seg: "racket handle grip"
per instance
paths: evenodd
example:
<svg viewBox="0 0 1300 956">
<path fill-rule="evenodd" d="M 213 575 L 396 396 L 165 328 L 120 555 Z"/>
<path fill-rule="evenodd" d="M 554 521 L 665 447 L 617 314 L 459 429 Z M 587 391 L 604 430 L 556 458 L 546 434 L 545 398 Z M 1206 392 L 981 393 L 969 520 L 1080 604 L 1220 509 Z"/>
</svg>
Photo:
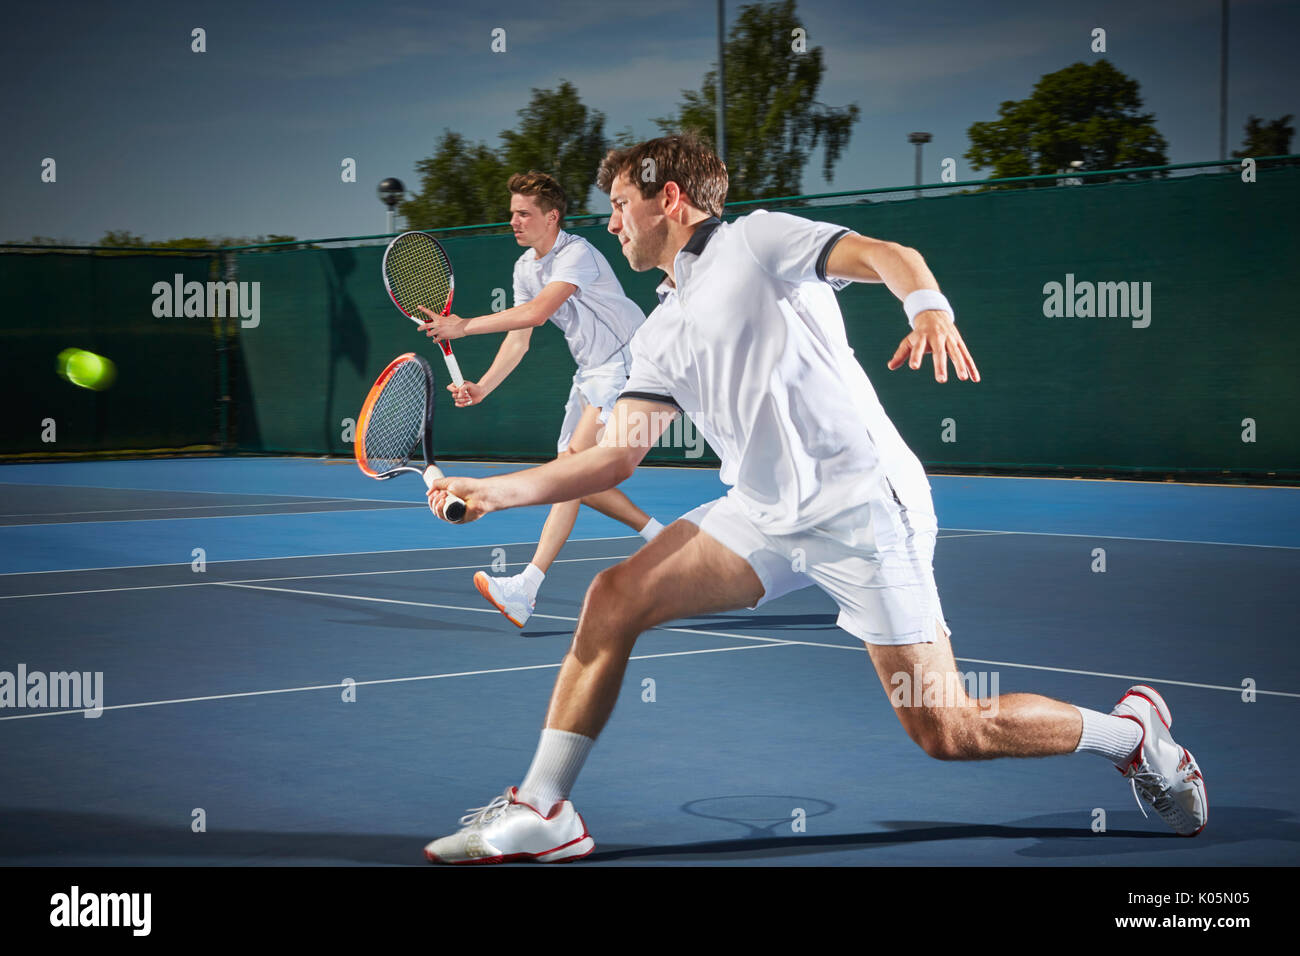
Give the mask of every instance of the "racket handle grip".
<svg viewBox="0 0 1300 956">
<path fill-rule="evenodd" d="M 435 514 L 440 518 L 452 523 L 459 523 L 465 516 L 466 506 L 464 501 L 448 492 L 446 501 L 441 512 L 435 510 Z M 431 488 L 433 483 L 438 479 L 445 477 L 442 471 L 437 466 L 431 465 L 422 473 L 426 486 Z"/>
<path fill-rule="evenodd" d="M 440 343 L 448 370 L 454 383 L 458 388 L 464 385 L 464 379 L 456 359 L 452 352 L 449 344 L 445 342 Z"/>
</svg>

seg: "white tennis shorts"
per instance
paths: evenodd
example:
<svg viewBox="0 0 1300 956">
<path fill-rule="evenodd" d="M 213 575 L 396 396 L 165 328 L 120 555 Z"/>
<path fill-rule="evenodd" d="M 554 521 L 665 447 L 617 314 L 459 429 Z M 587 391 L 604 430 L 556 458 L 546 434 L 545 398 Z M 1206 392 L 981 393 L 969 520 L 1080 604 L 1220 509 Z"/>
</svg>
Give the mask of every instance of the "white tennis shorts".
<svg viewBox="0 0 1300 956">
<path fill-rule="evenodd" d="M 630 356 L 625 349 L 609 362 L 587 369 L 580 368 L 574 376 L 571 390 L 565 404 L 565 414 L 557 444 L 557 454 L 567 450 L 586 407 L 590 404 L 601 409 L 599 423 L 606 424 L 614 404 L 626 385 Z"/>
<path fill-rule="evenodd" d="M 787 535 L 771 535 L 756 527 L 733 497 L 726 496 L 705 504 L 682 516 L 748 562 L 761 581 L 765 591 L 755 608 L 798 589 L 816 584 L 839 605 L 838 626 L 868 644 L 895 645 L 933 642 L 938 626 L 951 635 L 944 618 L 933 574 L 933 556 L 938 527 L 926 481 L 881 481 L 879 494 L 868 501 L 849 508 L 814 528 Z"/>
</svg>

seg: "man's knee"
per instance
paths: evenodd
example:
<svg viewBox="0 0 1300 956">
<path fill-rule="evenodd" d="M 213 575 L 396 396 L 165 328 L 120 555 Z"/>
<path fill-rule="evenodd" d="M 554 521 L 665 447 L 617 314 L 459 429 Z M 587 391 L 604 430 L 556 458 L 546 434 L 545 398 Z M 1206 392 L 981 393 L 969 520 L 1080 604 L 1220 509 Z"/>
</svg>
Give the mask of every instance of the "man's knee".
<svg viewBox="0 0 1300 956">
<path fill-rule="evenodd" d="M 983 752 L 980 721 L 981 713 L 976 706 L 924 706 L 900 709 L 900 720 L 911 738 L 927 755 L 939 760 L 952 761 L 979 759 Z"/>
<path fill-rule="evenodd" d="M 645 617 L 649 607 L 645 589 L 633 580 L 634 572 L 630 571 L 626 561 L 597 573 L 588 589 L 584 603 L 584 617 L 589 615 L 599 618 L 611 618 L 631 626 L 640 625 Z"/>
</svg>

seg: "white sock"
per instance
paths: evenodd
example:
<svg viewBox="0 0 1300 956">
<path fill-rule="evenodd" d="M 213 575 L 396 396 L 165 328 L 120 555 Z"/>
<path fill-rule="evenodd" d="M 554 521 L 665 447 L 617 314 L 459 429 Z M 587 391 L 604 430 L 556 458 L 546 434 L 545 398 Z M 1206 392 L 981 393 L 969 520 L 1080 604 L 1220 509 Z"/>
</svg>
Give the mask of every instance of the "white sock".
<svg viewBox="0 0 1300 956">
<path fill-rule="evenodd" d="M 524 584 L 528 586 L 531 594 L 534 599 L 546 575 L 538 568 L 534 565 L 530 563 L 524 570 L 521 575 Z"/>
<path fill-rule="evenodd" d="M 645 526 L 641 529 L 639 533 L 647 542 L 652 540 L 662 531 L 664 526 L 654 518 L 650 518 Z"/>
<path fill-rule="evenodd" d="M 544 815 L 548 815 L 554 806 L 567 798 L 594 742 L 592 738 L 567 731 L 544 729 L 531 765 L 518 792 L 518 801 L 532 806 Z"/>
<path fill-rule="evenodd" d="M 1076 707 L 1082 716 L 1083 729 L 1080 741 L 1075 752 L 1094 753 L 1105 757 L 1118 766 L 1123 766 L 1142 741 L 1143 727 L 1135 721 L 1114 715 Z"/>
</svg>

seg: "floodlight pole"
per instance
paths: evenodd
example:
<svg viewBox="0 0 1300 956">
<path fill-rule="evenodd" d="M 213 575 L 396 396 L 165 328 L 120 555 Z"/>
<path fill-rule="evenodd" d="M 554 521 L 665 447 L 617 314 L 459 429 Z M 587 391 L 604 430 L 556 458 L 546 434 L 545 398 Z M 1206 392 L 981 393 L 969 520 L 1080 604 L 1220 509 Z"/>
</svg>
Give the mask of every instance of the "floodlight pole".
<svg viewBox="0 0 1300 956">
<path fill-rule="evenodd" d="M 405 189 L 404 184 L 398 179 L 391 177 L 380 182 L 377 188 L 377 192 L 381 202 L 387 207 L 387 230 L 390 234 L 396 232 L 396 207 L 402 200 Z"/>
<path fill-rule="evenodd" d="M 717 39 L 718 59 L 716 101 L 716 135 L 717 153 L 725 166 L 726 160 L 725 60 L 725 23 L 724 0 L 717 0 Z"/>
<path fill-rule="evenodd" d="M 1227 148 L 1227 93 L 1228 71 L 1229 0 L 1221 0 L 1221 51 L 1220 74 L 1220 133 L 1219 144 L 1220 158 L 1225 161 L 1228 159 Z"/>
<path fill-rule="evenodd" d="M 909 134 L 908 141 L 916 145 L 915 162 L 915 183 L 918 188 L 916 192 L 916 198 L 920 198 L 922 192 L 919 188 L 922 184 L 922 144 L 932 141 L 932 134 L 925 132 L 914 132 Z"/>
</svg>

